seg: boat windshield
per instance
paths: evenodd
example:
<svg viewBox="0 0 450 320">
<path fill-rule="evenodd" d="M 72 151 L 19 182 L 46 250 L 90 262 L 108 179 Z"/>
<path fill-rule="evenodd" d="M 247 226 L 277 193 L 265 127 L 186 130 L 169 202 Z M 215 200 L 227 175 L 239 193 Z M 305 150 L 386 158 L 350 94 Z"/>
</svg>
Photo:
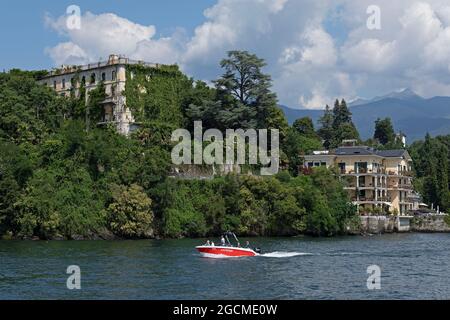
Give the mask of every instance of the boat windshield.
<svg viewBox="0 0 450 320">
<path fill-rule="evenodd" d="M 239 247 L 241 246 L 239 241 L 235 233 L 231 232 L 227 232 L 223 234 L 223 238 L 224 238 L 227 246 L 233 246 Z M 230 239 L 236 242 L 236 244 L 234 246 L 230 241 Z"/>
</svg>

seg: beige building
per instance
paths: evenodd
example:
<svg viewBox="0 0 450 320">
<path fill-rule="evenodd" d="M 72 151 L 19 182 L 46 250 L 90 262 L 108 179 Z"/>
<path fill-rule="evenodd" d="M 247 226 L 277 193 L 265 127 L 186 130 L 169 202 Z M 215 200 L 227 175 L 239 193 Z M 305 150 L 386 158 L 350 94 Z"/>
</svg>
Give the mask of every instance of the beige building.
<svg viewBox="0 0 450 320">
<path fill-rule="evenodd" d="M 134 61 L 124 57 L 116 55 L 110 55 L 108 61 L 89 64 L 81 66 L 62 66 L 61 68 L 50 71 L 47 76 L 43 77 L 39 82 L 52 88 L 59 94 L 63 96 L 69 96 L 73 94 L 78 97 L 81 84 L 82 82 L 86 89 L 86 103 L 88 100 L 90 91 L 96 88 L 101 81 L 105 87 L 106 98 L 103 102 L 104 110 L 104 117 L 99 124 L 111 123 L 115 123 L 119 132 L 126 135 L 133 130 L 136 124 L 133 116 L 130 110 L 127 106 L 126 98 L 123 94 L 126 82 L 127 66 L 137 64 L 152 67 L 158 67 L 158 64 L 151 64 L 140 61 Z"/>
<path fill-rule="evenodd" d="M 357 206 L 360 213 L 373 212 L 375 210 L 392 213 L 397 212 L 401 215 L 406 215 L 408 210 L 417 210 L 420 200 L 420 196 L 413 190 L 412 183 L 412 159 L 406 150 L 377 150 L 364 146 L 344 146 L 331 151 L 317 151 L 310 155 L 304 156 L 304 167 L 311 168 L 320 166 L 333 167 L 337 169 L 353 203 Z"/>
</svg>

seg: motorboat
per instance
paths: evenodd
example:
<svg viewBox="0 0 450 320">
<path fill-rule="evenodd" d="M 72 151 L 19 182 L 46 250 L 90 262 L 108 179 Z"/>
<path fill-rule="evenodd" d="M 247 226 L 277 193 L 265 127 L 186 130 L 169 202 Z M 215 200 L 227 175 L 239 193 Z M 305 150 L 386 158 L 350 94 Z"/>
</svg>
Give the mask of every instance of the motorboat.
<svg viewBox="0 0 450 320">
<path fill-rule="evenodd" d="M 261 251 L 259 248 L 241 247 L 238 239 L 235 234 L 231 232 L 228 232 L 222 235 L 221 244 L 216 246 L 213 242 L 208 242 L 203 245 L 194 247 L 197 249 L 201 256 L 211 258 L 241 257 L 255 256 L 261 253 Z M 229 241 L 231 236 L 236 242 L 235 246 Z"/>
</svg>

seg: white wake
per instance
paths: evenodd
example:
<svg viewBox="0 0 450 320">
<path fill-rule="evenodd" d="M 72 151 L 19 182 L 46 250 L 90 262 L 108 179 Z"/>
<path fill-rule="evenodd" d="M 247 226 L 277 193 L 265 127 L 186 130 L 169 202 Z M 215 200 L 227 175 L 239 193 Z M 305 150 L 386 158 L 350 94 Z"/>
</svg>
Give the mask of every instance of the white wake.
<svg viewBox="0 0 450 320">
<path fill-rule="evenodd" d="M 279 258 L 285 258 L 299 256 L 312 255 L 311 253 L 297 252 L 285 252 L 278 251 L 274 252 L 262 254 L 260 256 L 264 257 Z"/>
</svg>

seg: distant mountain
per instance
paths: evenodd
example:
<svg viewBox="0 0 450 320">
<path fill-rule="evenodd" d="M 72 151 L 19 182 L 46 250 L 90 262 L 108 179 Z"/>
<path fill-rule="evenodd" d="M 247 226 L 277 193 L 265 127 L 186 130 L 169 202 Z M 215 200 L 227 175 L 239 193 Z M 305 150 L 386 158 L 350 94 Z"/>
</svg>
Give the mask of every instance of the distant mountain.
<svg viewBox="0 0 450 320">
<path fill-rule="evenodd" d="M 369 100 L 360 98 L 353 101 L 349 103 L 349 106 L 353 106 L 362 105 L 387 99 L 391 98 L 394 99 L 405 100 L 414 101 L 423 100 L 423 98 L 415 93 L 415 92 L 408 88 L 401 91 L 398 91 L 387 94 L 383 96 L 378 96 L 374 98 Z"/>
<path fill-rule="evenodd" d="M 398 92 L 394 92 L 380 97 L 376 97 L 370 100 L 358 99 L 348 104 L 353 115 L 353 120 L 364 140 L 373 136 L 374 128 L 374 123 L 377 118 L 391 117 L 396 131 L 401 131 L 407 135 L 408 142 L 424 138 L 425 134 L 428 132 L 432 135 L 450 134 L 450 97 L 435 97 L 428 99 L 421 97 L 409 89 Z M 293 109 L 285 106 L 281 106 L 290 124 L 298 118 L 307 116 L 312 118 L 316 125 L 318 119 L 323 115 L 323 110 L 297 109 Z"/>
</svg>

